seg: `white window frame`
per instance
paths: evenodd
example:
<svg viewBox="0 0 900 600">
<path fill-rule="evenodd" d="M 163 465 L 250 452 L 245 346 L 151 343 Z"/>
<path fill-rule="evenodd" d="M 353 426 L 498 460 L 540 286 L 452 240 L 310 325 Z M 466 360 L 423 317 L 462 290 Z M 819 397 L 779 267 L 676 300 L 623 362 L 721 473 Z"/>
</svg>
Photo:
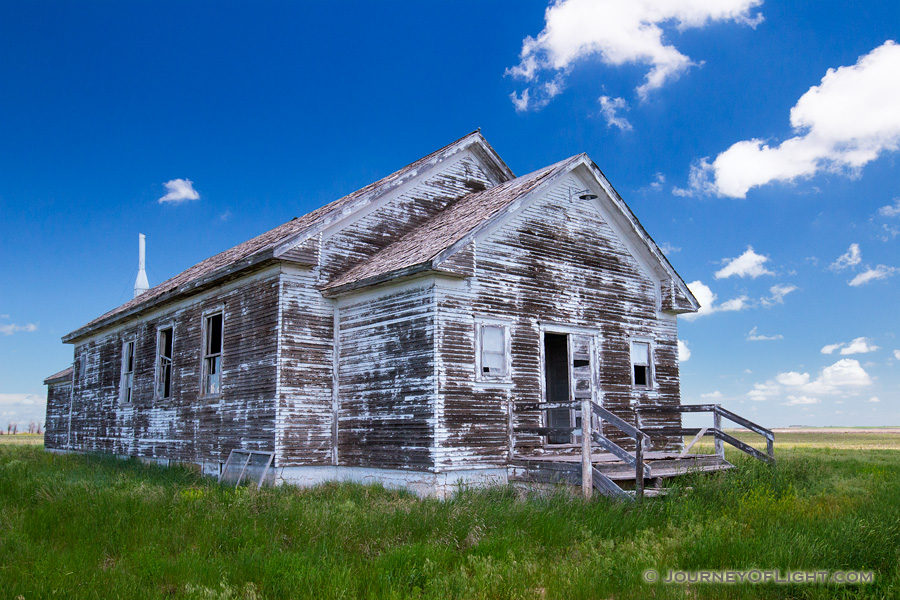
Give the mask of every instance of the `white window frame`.
<svg viewBox="0 0 900 600">
<path fill-rule="evenodd" d="M 136 359 L 136 339 L 132 337 L 124 339 L 122 344 L 120 386 L 120 402 L 123 404 L 131 404 L 134 400 L 134 375 Z"/>
<path fill-rule="evenodd" d="M 511 383 L 511 346 L 510 323 L 503 321 L 488 319 L 478 319 L 475 323 L 475 368 L 476 382 L 487 383 Z M 483 345 L 483 333 L 485 327 L 500 328 L 503 337 L 502 346 L 502 370 L 497 373 L 485 373 L 483 363 L 484 350 Z"/>
<path fill-rule="evenodd" d="M 645 338 L 632 338 L 629 343 L 629 359 L 632 383 L 632 388 L 643 390 L 650 390 L 655 389 L 655 367 L 653 359 L 654 351 L 653 341 Z M 635 344 L 642 344 L 647 346 L 647 365 L 637 364 L 634 359 L 634 350 Z M 646 377 L 646 384 L 637 384 L 635 376 L 635 366 L 646 366 L 647 370 Z"/>
<path fill-rule="evenodd" d="M 225 323 L 225 313 L 224 308 L 222 306 L 203 312 L 201 326 L 201 368 L 200 393 L 201 397 L 217 398 L 222 395 L 223 377 L 224 337 Z M 217 315 L 221 315 L 221 346 L 218 353 L 209 353 L 209 323 L 211 319 Z M 218 373 L 218 389 L 215 391 L 210 391 L 208 365 L 210 359 L 217 359 Z"/>
<path fill-rule="evenodd" d="M 157 326 L 157 336 L 154 387 L 154 397 L 158 400 L 170 400 L 172 396 L 172 386 L 174 379 L 174 352 L 175 330 L 174 323 L 168 323 Z M 166 358 L 168 362 L 169 395 L 164 396 L 160 393 L 160 386 L 163 380 L 164 374 L 164 368 L 163 363 Z M 163 356 L 162 335 L 164 331 L 170 331 L 171 356 L 167 357 Z"/>
</svg>

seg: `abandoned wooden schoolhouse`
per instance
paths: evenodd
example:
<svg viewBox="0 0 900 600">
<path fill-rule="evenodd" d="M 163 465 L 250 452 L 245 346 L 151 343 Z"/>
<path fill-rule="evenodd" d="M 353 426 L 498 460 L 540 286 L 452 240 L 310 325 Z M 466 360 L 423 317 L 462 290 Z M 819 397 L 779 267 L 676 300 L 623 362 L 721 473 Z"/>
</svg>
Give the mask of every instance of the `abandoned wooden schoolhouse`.
<svg viewBox="0 0 900 600">
<path fill-rule="evenodd" d="M 421 494 L 444 496 L 462 485 L 563 481 L 617 496 L 682 470 L 727 468 L 722 452 L 704 457 L 682 455 L 684 434 L 713 435 L 717 443 L 739 443 L 721 430 L 721 417 L 734 419 L 767 437 L 770 451 L 759 458 L 771 459 L 771 433 L 715 405 L 681 406 L 679 386 L 677 314 L 697 311 L 699 302 L 594 162 L 583 153 L 517 178 L 479 132 L 474 132 L 355 192 L 212 257 L 149 289 L 141 268 L 134 298 L 63 337 L 75 349 L 72 367 L 49 377 L 45 448 L 55 451 L 100 452 L 164 462 L 191 462 L 218 476 L 230 459 L 245 466 L 261 459 L 276 480 L 308 485 L 330 480 L 351 480 L 407 487 Z M 681 428 L 682 411 L 711 411 L 716 423 L 704 429 Z"/>
</svg>

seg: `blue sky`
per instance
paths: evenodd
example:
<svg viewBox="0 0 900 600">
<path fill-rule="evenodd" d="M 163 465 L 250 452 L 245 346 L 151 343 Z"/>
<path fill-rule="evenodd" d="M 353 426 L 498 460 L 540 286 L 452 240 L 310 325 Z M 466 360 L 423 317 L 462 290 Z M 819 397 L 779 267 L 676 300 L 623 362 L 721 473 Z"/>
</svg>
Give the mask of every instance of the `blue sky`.
<svg viewBox="0 0 900 600">
<path fill-rule="evenodd" d="M 0 421 L 42 419 L 45 376 L 66 367 L 73 353 L 59 338 L 130 297 L 136 271 L 137 233 L 146 233 L 151 286 L 208 257 L 388 174 L 478 127 L 517 175 L 584 151 L 598 164 L 709 310 L 679 326 L 690 355 L 682 364 L 683 402 L 719 402 L 766 425 L 900 425 L 900 176 L 900 49 L 900 4 L 893 0 L 858 3 L 742 0 L 569 0 L 561 2 L 459 1 L 449 2 L 312 3 L 168 2 L 0 3 Z"/>
</svg>

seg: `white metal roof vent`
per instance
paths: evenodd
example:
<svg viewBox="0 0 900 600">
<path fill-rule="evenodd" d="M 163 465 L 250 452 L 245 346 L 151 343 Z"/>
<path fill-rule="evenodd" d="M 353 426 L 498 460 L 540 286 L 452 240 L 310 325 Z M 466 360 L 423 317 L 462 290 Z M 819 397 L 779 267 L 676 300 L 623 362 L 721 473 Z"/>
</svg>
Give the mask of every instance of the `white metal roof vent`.
<svg viewBox="0 0 900 600">
<path fill-rule="evenodd" d="M 145 269 L 145 234 L 139 234 L 139 268 L 134 288 L 134 298 L 149 290 L 149 285 Z"/>
</svg>

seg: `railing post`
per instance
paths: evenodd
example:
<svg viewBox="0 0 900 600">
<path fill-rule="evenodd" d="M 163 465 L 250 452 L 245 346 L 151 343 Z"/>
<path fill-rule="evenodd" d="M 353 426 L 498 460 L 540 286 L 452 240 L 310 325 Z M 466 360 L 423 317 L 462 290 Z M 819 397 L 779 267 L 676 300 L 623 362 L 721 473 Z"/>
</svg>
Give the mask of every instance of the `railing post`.
<svg viewBox="0 0 900 600">
<path fill-rule="evenodd" d="M 774 462 L 774 436 L 771 437 L 767 435 L 766 437 L 767 445 L 767 454 Z"/>
<path fill-rule="evenodd" d="M 635 482 L 635 498 L 640 500 L 644 495 L 644 474 L 643 451 L 643 442 L 644 436 L 639 433 L 635 437 L 636 444 L 635 455 L 635 473 L 636 477 Z"/>
<path fill-rule="evenodd" d="M 716 405 L 713 413 L 714 427 L 717 431 L 722 432 L 722 418 L 720 413 L 718 410 L 718 405 Z M 720 457 L 724 459 L 724 443 L 717 435 L 714 439 L 714 443 L 715 453 Z"/>
<path fill-rule="evenodd" d="M 582 399 L 581 416 L 581 422 L 582 436 L 581 440 L 582 464 L 582 489 L 585 500 L 589 500 L 592 496 L 593 482 L 591 452 L 592 416 L 591 400 L 587 398 Z"/>
</svg>

